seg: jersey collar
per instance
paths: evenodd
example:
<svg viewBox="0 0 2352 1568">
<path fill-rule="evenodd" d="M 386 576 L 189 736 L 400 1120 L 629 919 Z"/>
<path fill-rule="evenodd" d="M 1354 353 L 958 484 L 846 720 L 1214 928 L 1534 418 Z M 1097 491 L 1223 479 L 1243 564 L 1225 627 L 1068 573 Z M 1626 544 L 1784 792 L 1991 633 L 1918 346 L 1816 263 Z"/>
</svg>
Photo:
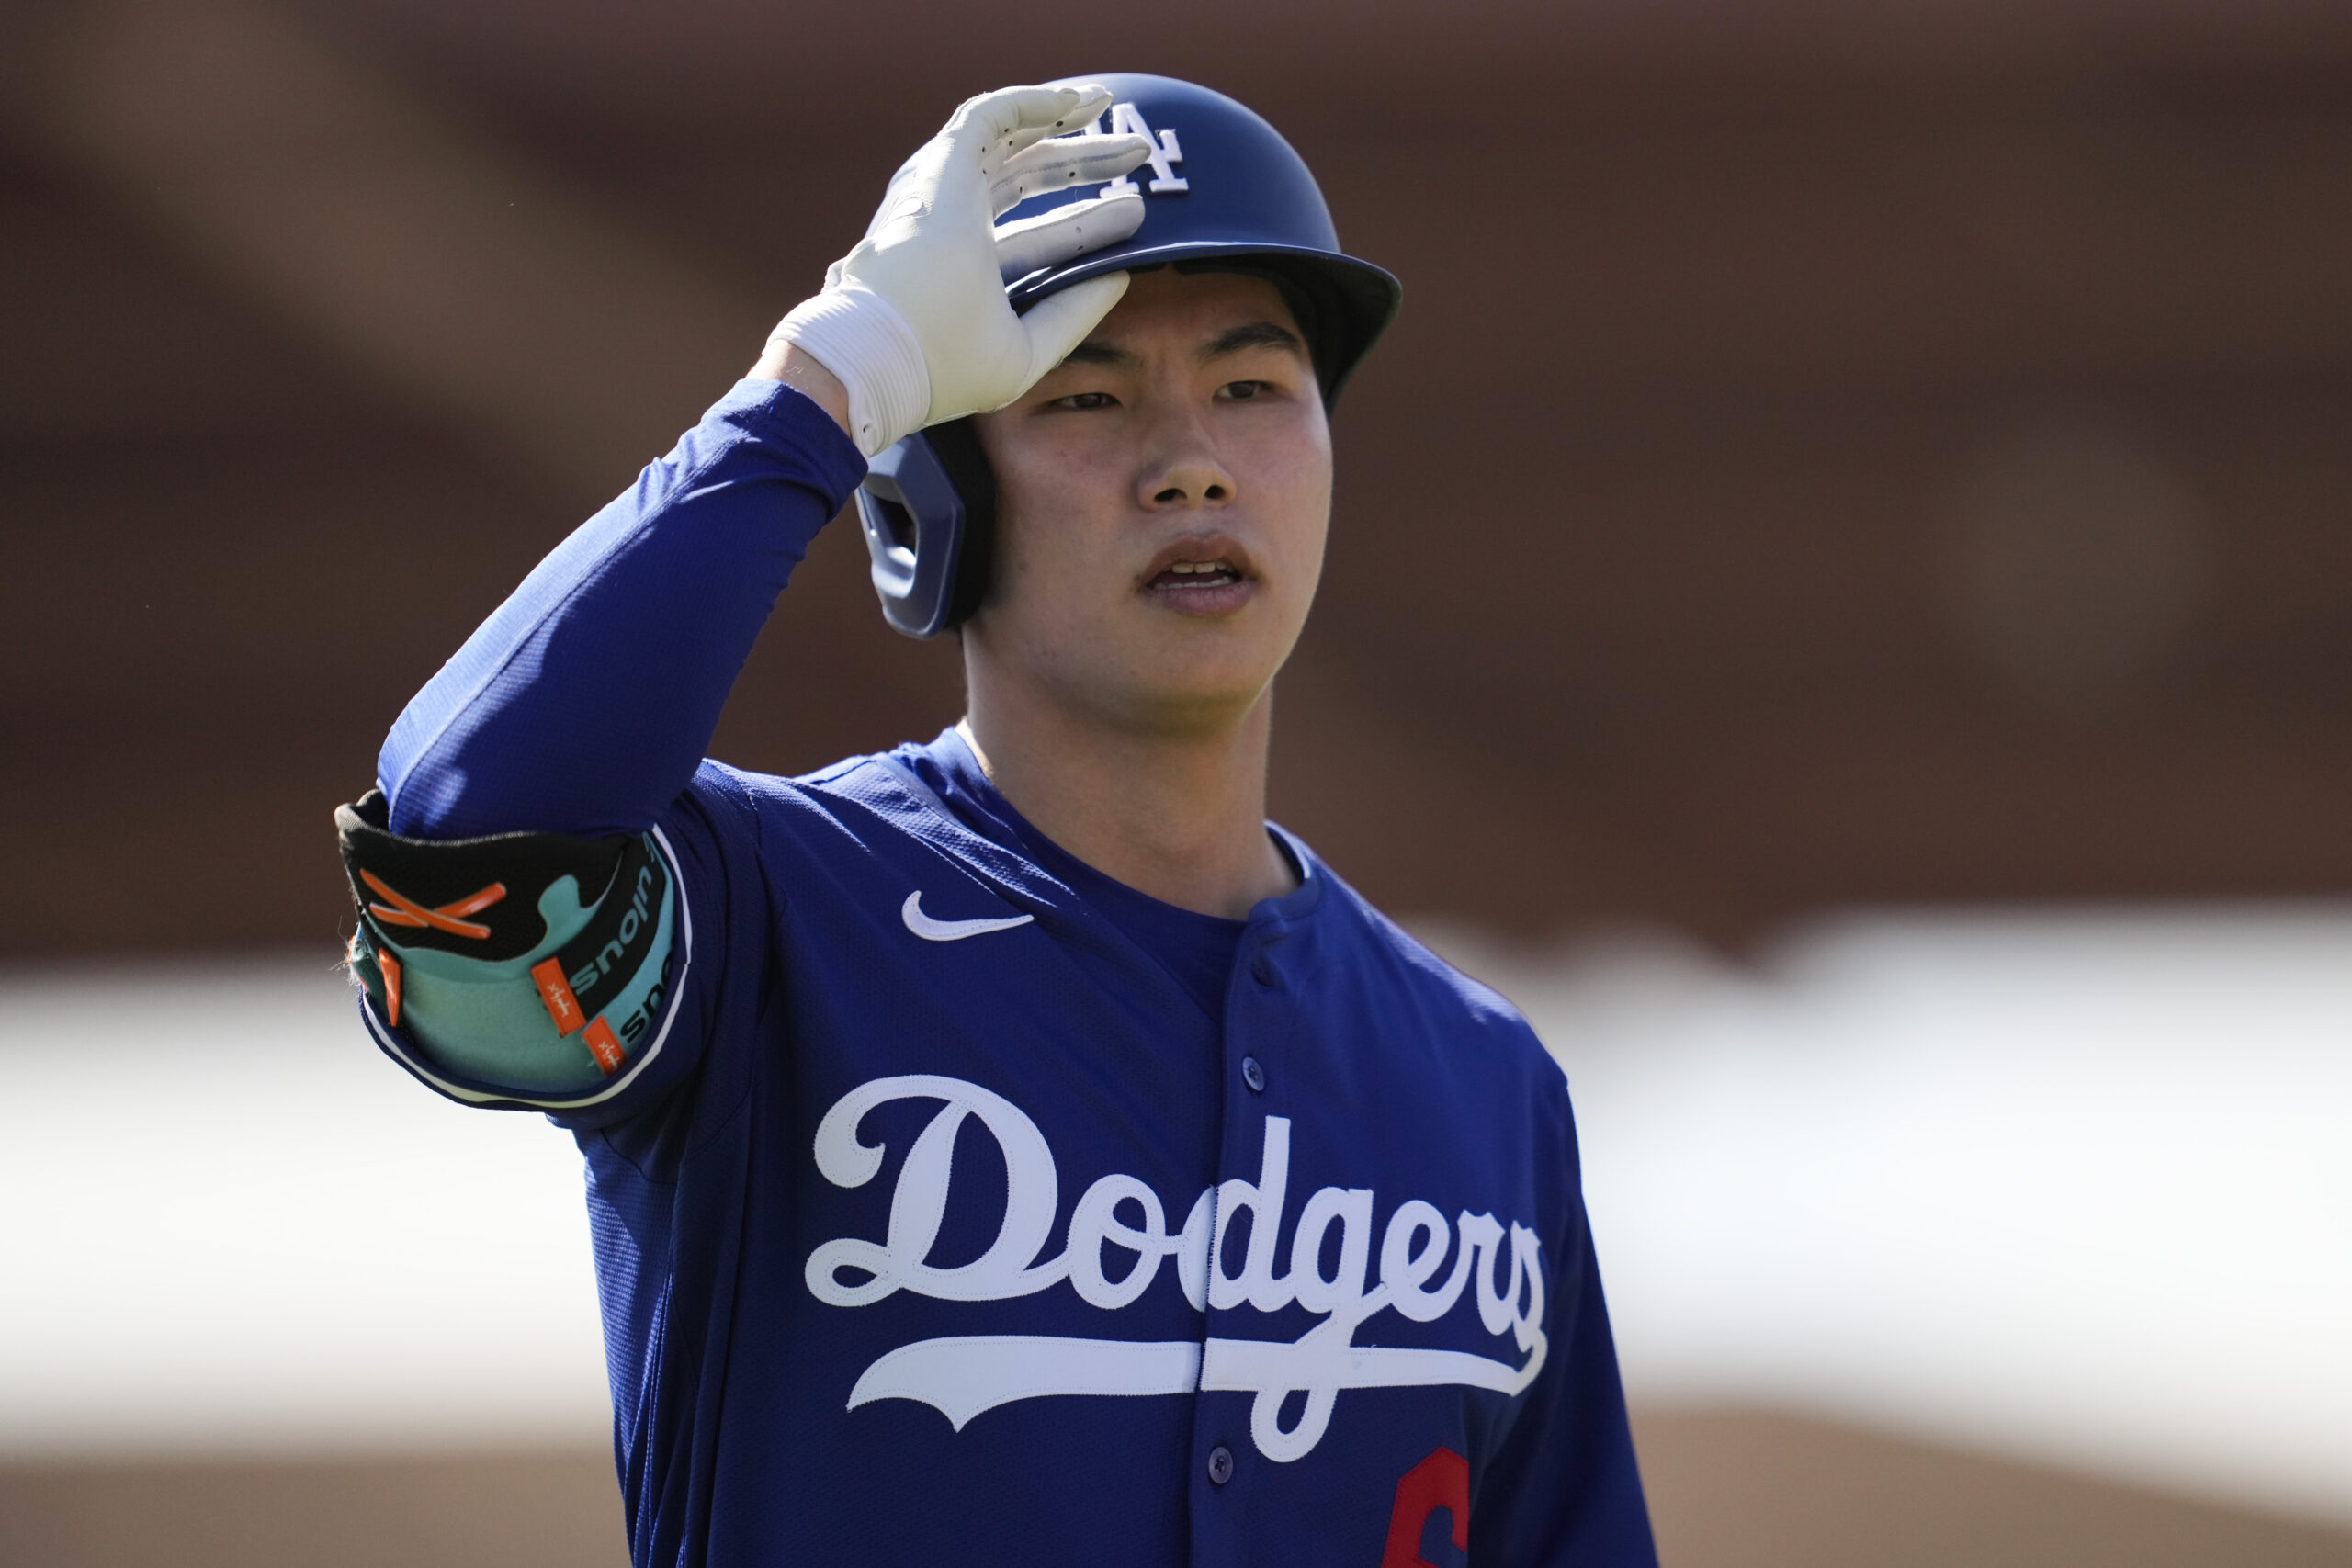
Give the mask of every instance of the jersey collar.
<svg viewBox="0 0 2352 1568">
<path fill-rule="evenodd" d="M 908 744 L 865 760 L 893 781 L 908 804 L 949 829 L 977 868 L 988 874 L 1014 902 L 1083 908 L 1083 900 L 1039 863 L 1031 840 L 1045 840 L 996 789 L 959 727 L 950 726 L 925 745 Z M 1310 848 L 1296 836 L 1270 820 L 1265 826 L 1300 876 L 1299 886 L 1253 906 L 1246 926 L 1253 933 L 1268 926 L 1295 926 L 1306 920 L 1321 904 L 1331 875 Z M 830 782 L 838 788 L 849 779 L 837 773 Z"/>
</svg>

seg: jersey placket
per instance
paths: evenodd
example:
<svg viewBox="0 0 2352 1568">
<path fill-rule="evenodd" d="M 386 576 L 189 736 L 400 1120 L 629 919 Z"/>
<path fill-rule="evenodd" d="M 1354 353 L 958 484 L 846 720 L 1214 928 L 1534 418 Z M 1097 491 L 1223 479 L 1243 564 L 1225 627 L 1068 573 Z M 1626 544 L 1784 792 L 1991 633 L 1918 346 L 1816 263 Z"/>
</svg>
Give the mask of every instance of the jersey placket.
<svg viewBox="0 0 2352 1568">
<path fill-rule="evenodd" d="M 1281 910 L 1317 900 L 1320 889 L 1308 889 L 1260 910 L 1241 938 L 1228 990 L 1223 1040 L 1224 1092 L 1217 1201 L 1209 1277 L 1211 1303 L 1204 1318 L 1209 1339 L 1264 1338 L 1266 1318 L 1245 1301 L 1221 1308 L 1216 1304 L 1216 1280 L 1227 1253 L 1239 1259 L 1238 1241 L 1214 1246 L 1225 1228 L 1227 1183 L 1236 1180 L 1258 1185 L 1264 1174 L 1271 1119 L 1293 1115 L 1297 1063 L 1291 1059 L 1303 931 Z M 1271 1544 L 1263 1495 L 1272 1461 L 1258 1450 L 1250 1433 L 1255 1396 L 1206 1391 L 1195 1396 L 1191 1478 L 1192 1561 L 1204 1564 L 1232 1564 L 1263 1557 Z M 1274 1271 L 1282 1272 L 1282 1213 L 1258 1209 L 1249 1216 L 1252 1241 L 1261 1224 L 1273 1230 Z M 1208 1346 L 1204 1346 L 1204 1370 L 1211 1365 Z M 1293 1207 L 1286 1190 L 1281 1207 Z"/>
</svg>

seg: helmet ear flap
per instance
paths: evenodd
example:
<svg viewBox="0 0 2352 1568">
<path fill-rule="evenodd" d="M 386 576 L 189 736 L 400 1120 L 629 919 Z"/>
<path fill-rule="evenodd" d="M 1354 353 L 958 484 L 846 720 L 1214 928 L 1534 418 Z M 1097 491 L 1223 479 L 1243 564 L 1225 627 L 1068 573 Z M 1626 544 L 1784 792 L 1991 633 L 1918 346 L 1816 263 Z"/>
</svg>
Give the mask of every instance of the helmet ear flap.
<svg viewBox="0 0 2352 1568">
<path fill-rule="evenodd" d="M 927 432 L 948 479 L 963 504 L 965 514 L 964 535 L 948 586 L 944 629 L 958 628 L 977 611 L 988 589 L 997 521 L 997 484 L 972 418 L 967 417 L 939 425 Z"/>
<path fill-rule="evenodd" d="M 994 479 L 969 420 L 960 420 L 909 435 L 874 457 L 854 498 L 870 561 L 870 576 L 888 624 L 905 635 L 924 639 L 961 624 L 977 608 L 985 592 L 994 530 L 996 498 Z"/>
</svg>

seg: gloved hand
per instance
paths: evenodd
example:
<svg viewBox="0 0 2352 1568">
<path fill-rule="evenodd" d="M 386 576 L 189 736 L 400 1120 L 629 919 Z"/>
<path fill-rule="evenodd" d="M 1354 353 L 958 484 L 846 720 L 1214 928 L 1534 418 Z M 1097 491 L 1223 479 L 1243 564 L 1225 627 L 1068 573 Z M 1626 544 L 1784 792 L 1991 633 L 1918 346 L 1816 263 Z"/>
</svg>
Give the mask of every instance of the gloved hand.
<svg viewBox="0 0 2352 1568">
<path fill-rule="evenodd" d="M 849 394 L 850 434 L 868 457 L 921 427 L 1004 406 L 1021 395 L 1085 337 L 1125 293 L 1128 276 L 1114 272 L 1057 291 L 1018 316 L 1004 297 L 1005 281 L 1129 237 L 1143 221 L 1143 197 L 1134 191 L 1081 199 L 999 231 L 993 218 L 1037 193 L 1110 180 L 1144 163 L 1151 148 L 1142 135 L 1063 134 L 1088 127 L 1110 101 L 1107 87 L 1002 89 L 970 99 L 893 177 L 864 240 L 829 270 L 824 289 L 789 312 L 769 340 L 797 344 L 840 380 Z"/>
</svg>

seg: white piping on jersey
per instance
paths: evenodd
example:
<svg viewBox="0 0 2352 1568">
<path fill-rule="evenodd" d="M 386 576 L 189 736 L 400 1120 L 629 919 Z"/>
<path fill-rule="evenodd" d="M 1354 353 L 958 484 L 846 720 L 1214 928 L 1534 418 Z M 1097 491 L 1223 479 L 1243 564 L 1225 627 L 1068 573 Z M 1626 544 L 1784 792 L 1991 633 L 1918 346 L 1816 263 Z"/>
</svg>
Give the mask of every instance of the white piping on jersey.
<svg viewBox="0 0 2352 1568">
<path fill-rule="evenodd" d="M 1172 1255 L 1180 1289 L 1195 1310 L 1279 1312 L 1295 1303 L 1325 1318 L 1294 1342 L 1211 1337 L 1204 1345 L 1046 1336 L 945 1337 L 904 1345 L 874 1360 L 850 1391 L 849 1409 L 883 1398 L 910 1398 L 940 1409 L 956 1428 L 995 1404 L 1047 1394 L 1147 1395 L 1206 1390 L 1252 1392 L 1251 1438 L 1270 1461 L 1295 1461 L 1320 1442 L 1341 1389 L 1462 1384 L 1514 1396 L 1532 1384 L 1547 1357 L 1541 1245 L 1532 1228 L 1464 1211 L 1450 1224 L 1434 1204 L 1409 1199 L 1392 1212 L 1378 1248 L 1379 1282 L 1372 1287 L 1374 1191 L 1327 1186 L 1308 1196 L 1295 1223 L 1287 1272 L 1273 1270 L 1288 1180 L 1290 1119 L 1267 1116 L 1259 1179 L 1229 1179 L 1202 1192 L 1172 1235 L 1160 1198 L 1136 1177 L 1112 1173 L 1092 1183 L 1072 1210 L 1062 1252 L 1040 1263 L 1059 1205 L 1056 1161 L 1042 1131 L 1011 1101 L 967 1081 L 928 1074 L 873 1079 L 839 1099 L 820 1123 L 812 1149 L 820 1172 L 837 1187 L 859 1188 L 879 1173 L 887 1148 L 860 1142 L 857 1129 L 872 1109 L 902 1099 L 936 1099 L 945 1102 L 908 1148 L 892 1192 L 885 1241 L 839 1237 L 814 1249 L 803 1270 L 810 1293 L 828 1305 L 862 1308 L 902 1291 L 943 1301 L 1014 1300 L 1067 1281 L 1088 1305 L 1116 1312 L 1138 1299 Z M 995 1137 L 1006 1173 L 1005 1208 L 996 1240 L 974 1261 L 946 1269 L 927 1262 L 947 1205 L 956 1134 L 968 1117 Z M 1527 1359 L 1520 1366 L 1464 1351 L 1355 1345 L 1359 1327 L 1384 1309 L 1421 1324 L 1447 1315 L 1472 1283 L 1477 1315 L 1487 1334 L 1511 1337 Z M 1235 1213 L 1245 1208 L 1252 1214 L 1241 1272 L 1225 1273 L 1223 1239 Z M 1135 1254 L 1136 1263 L 1114 1283 L 1101 1267 L 1104 1244 Z M 1290 1393 L 1306 1396 L 1297 1423 L 1284 1429 L 1279 1415 Z M 1338 1266 L 1327 1278 L 1321 1260 L 1332 1228 L 1340 1234 Z M 1454 1262 L 1442 1284 L 1433 1284 L 1451 1249 Z M 1131 1204 L 1140 1227 L 1119 1216 Z"/>
<path fill-rule="evenodd" d="M 679 931 L 678 961 L 664 1005 L 663 1020 L 650 1044 L 626 1069 L 590 1096 L 568 1100 L 546 1100 L 514 1091 L 486 1091 L 466 1088 L 440 1076 L 379 1021 L 374 1007 L 365 994 L 359 998 L 362 1014 L 371 1033 L 380 1045 L 432 1087 L 451 1097 L 473 1104 L 521 1104 L 544 1111 L 564 1111 L 597 1105 L 621 1092 L 658 1056 L 676 1018 L 691 963 L 693 937 L 689 902 L 677 856 L 661 828 L 650 829 L 671 875 Z"/>
</svg>

